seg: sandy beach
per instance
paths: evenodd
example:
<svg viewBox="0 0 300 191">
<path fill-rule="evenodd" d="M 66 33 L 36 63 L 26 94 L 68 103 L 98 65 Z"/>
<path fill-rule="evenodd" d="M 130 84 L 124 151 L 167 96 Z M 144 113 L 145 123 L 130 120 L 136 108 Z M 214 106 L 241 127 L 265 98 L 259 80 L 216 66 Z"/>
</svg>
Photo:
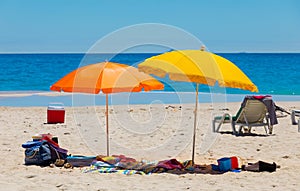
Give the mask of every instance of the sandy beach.
<svg viewBox="0 0 300 191">
<path fill-rule="evenodd" d="M 178 1 L 123 1 L 117 0 L 103 1 L 74 1 L 0 0 L 0 22 L 1 26 L 0 41 L 0 152 L 0 191 L 117 191 L 121 190 L 158 191 L 206 190 L 225 191 L 248 190 L 252 191 L 289 190 L 300 191 L 300 85 L 299 81 L 300 67 L 300 0 L 206 1 L 202 0 Z M 257 126 L 243 129 L 244 134 L 236 124 L 236 131 L 231 126 L 244 116 L 244 121 L 260 118 Z M 48 121 L 50 105 L 55 112 L 63 112 L 63 122 L 53 123 Z M 227 120 L 217 133 L 213 125 L 216 116 Z M 291 110 L 295 110 L 297 123 L 291 121 Z M 91 159 L 84 166 L 78 158 Z M 253 105 L 251 109 L 240 109 L 242 105 Z M 260 126 L 265 119 L 268 127 Z M 243 102 L 246 98 L 254 102 Z M 249 110 L 251 117 L 245 117 Z M 221 168 L 224 163 L 227 169 Z"/>
<path fill-rule="evenodd" d="M 232 128 L 227 124 L 220 129 L 226 133 L 211 133 L 211 120 L 213 115 L 226 111 L 234 114 L 240 106 L 240 102 L 236 103 L 227 103 L 226 107 L 222 106 L 200 103 L 199 108 L 195 160 L 197 164 L 216 164 L 217 159 L 224 157 L 237 156 L 240 163 L 256 162 L 260 160 L 268 162 L 274 162 L 281 166 L 274 173 L 262 172 L 253 172 L 243 171 L 239 173 L 229 172 L 220 175 L 204 174 L 186 174 L 178 175 L 166 173 L 147 175 L 129 175 L 115 174 L 83 173 L 83 168 L 68 169 L 55 167 L 24 166 L 24 150 L 20 145 L 25 142 L 31 140 L 31 136 L 38 133 L 50 133 L 58 137 L 60 146 L 68 150 L 70 154 L 79 154 L 88 156 L 100 154 L 105 154 L 106 149 L 105 140 L 105 119 L 104 106 L 90 107 L 66 107 L 66 116 L 64 124 L 47 124 L 47 107 L 0 107 L 1 142 L 2 148 L 1 162 L 2 166 L 0 176 L 1 190 L 135 190 L 271 190 L 298 190 L 300 184 L 298 176 L 300 171 L 300 135 L 296 125 L 292 125 L 289 115 L 278 118 L 279 124 L 274 127 L 273 135 L 266 136 L 263 127 L 257 127 L 252 130 L 257 136 L 235 136 L 227 132 Z M 181 160 L 191 159 L 191 148 L 193 121 L 193 111 L 194 105 L 190 104 L 176 105 L 152 105 L 111 106 L 109 114 L 110 136 L 110 154 L 121 154 L 138 159 L 153 160 L 160 160 L 174 158 Z M 276 104 L 288 110 L 300 107 L 300 102 L 276 102 Z"/>
</svg>

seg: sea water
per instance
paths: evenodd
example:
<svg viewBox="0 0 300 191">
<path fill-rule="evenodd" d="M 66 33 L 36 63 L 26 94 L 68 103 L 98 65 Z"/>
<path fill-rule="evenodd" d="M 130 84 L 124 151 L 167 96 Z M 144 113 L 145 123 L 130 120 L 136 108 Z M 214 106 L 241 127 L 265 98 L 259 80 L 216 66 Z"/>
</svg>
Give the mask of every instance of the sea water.
<svg viewBox="0 0 300 191">
<path fill-rule="evenodd" d="M 35 54 L 0 54 L 1 73 L 0 78 L 0 95 L 19 92 L 33 94 L 37 92 L 48 92 L 51 85 L 65 75 L 81 66 L 105 61 L 109 61 L 131 65 L 135 67 L 141 62 L 148 58 L 158 54 L 152 53 L 127 53 L 125 54 Z M 215 53 L 226 58 L 238 66 L 252 81 L 259 89 L 259 94 L 280 95 L 289 96 L 296 95 L 300 96 L 300 53 Z M 167 78 L 157 78 L 165 84 L 165 88 L 162 92 L 195 92 L 195 84 L 184 82 L 175 82 Z M 204 85 L 200 85 L 199 92 L 210 93 L 242 94 L 254 94 L 251 92 L 239 89 L 225 88 L 218 89 L 218 86 L 210 87 Z M 11 103 L 18 104 L 18 99 L 14 99 Z M 9 102 L 10 98 L 6 98 L 3 102 Z M 3 104 L 0 97 L 0 105 L 4 105 Z M 22 100 L 19 101 L 21 105 Z M 35 99 L 33 95 L 32 99 Z"/>
<path fill-rule="evenodd" d="M 144 60 L 157 54 L 150 53 L 128 54 L 115 55 L 109 54 L 93 54 L 89 55 L 81 54 L 0 54 L 1 73 L 0 78 L 0 91 L 49 91 L 49 87 L 63 76 L 81 66 L 94 63 L 101 62 L 107 60 L 120 63 L 136 66 Z M 260 94 L 291 95 L 300 95 L 300 54 L 294 53 L 217 53 L 222 56 L 235 63 L 257 86 Z M 181 91 L 185 92 L 194 91 L 194 88 L 189 85 L 191 83 L 175 82 L 167 79 L 161 79 L 165 84 L 165 91 Z M 245 91 L 236 89 L 227 88 L 227 93 L 245 93 Z M 210 92 L 209 88 L 204 85 L 200 87 L 200 91 L 205 92 Z"/>
</svg>

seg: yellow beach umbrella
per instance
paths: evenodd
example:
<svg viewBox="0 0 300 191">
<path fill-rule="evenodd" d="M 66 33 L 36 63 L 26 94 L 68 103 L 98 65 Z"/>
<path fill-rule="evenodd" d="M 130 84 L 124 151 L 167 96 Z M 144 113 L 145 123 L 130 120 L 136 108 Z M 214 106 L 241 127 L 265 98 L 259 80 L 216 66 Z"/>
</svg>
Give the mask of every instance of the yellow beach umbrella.
<svg viewBox="0 0 300 191">
<path fill-rule="evenodd" d="M 222 57 L 212 53 L 202 50 L 178 50 L 169 52 L 146 59 L 146 60 L 138 65 L 138 69 L 146 73 L 155 75 L 162 78 L 166 77 L 167 74 L 170 79 L 175 81 L 196 82 L 196 100 L 195 111 L 193 140 L 192 157 L 192 161 L 194 164 L 194 157 L 196 130 L 197 118 L 198 96 L 198 84 L 205 84 L 210 86 L 214 86 L 217 82 L 220 87 L 238 88 L 254 92 L 258 91 L 257 87 L 253 84 L 251 80 L 234 64 L 228 60 Z"/>
<path fill-rule="evenodd" d="M 107 156 L 109 156 L 109 139 L 108 116 L 108 94 L 112 93 L 125 92 L 135 92 L 157 90 L 161 90 L 165 87 L 163 84 L 149 75 L 139 71 L 137 68 L 123 64 L 116 63 L 110 62 L 102 62 L 81 67 L 69 73 L 63 77 L 51 86 L 50 90 L 54 91 L 75 92 L 88 93 L 93 94 L 97 94 L 102 91 L 106 96 L 106 128 L 107 150 Z"/>
</svg>

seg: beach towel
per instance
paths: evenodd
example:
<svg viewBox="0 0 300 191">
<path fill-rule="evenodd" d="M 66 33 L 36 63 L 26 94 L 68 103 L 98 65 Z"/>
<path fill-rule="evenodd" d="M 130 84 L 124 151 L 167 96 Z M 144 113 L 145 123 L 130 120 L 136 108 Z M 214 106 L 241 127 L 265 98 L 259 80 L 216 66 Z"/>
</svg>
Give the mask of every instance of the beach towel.
<svg viewBox="0 0 300 191">
<path fill-rule="evenodd" d="M 271 96 L 267 95 L 265 96 L 245 96 L 245 97 L 241 105 L 243 107 L 245 107 L 247 100 L 258 100 L 262 102 L 266 107 L 267 108 L 270 120 L 270 124 L 273 125 L 278 124 L 278 121 L 276 115 L 276 107 L 274 102 L 273 101 Z"/>
<path fill-rule="evenodd" d="M 147 174 L 142 171 L 129 169 L 120 169 L 116 166 L 112 164 L 107 163 L 102 161 L 94 161 L 89 168 L 85 169 L 84 172 L 85 173 L 91 172 L 106 173 L 115 173 L 129 175 L 138 174 L 142 175 Z"/>
<path fill-rule="evenodd" d="M 117 170 L 118 171 L 115 173 L 121 174 L 130 175 L 137 174 L 143 175 L 147 174 L 142 171 L 134 170 Z"/>
<path fill-rule="evenodd" d="M 172 159 L 168 160 L 160 161 L 157 165 L 158 168 L 163 168 L 167 170 L 178 169 L 183 169 L 184 167 L 180 162 L 175 159 Z"/>
</svg>

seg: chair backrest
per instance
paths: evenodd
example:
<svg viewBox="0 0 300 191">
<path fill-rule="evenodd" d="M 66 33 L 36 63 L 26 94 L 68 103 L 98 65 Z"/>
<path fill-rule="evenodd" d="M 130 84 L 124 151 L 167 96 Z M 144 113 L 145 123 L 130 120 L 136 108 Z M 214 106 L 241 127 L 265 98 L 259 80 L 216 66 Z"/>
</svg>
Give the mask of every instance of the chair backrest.
<svg viewBox="0 0 300 191">
<path fill-rule="evenodd" d="M 236 116 L 236 122 L 239 123 L 250 123 L 248 124 L 255 123 L 262 123 L 267 113 L 267 109 L 263 102 L 262 102 L 258 100 L 247 100 L 247 101 L 244 108 L 241 109 L 239 113 L 238 111 L 238 116 Z"/>
</svg>

